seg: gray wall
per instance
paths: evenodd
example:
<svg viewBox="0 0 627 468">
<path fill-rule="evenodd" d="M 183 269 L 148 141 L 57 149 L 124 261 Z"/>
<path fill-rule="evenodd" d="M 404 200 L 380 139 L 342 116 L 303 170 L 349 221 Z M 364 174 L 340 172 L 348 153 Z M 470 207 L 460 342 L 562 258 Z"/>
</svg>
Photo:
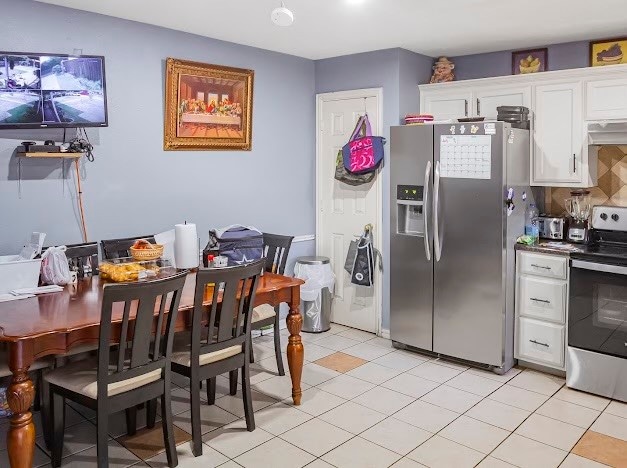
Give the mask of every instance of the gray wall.
<svg viewBox="0 0 627 468">
<path fill-rule="evenodd" d="M 11 51 L 70 53 L 78 47 L 86 54 L 105 55 L 109 113 L 109 128 L 87 130 L 95 146 L 95 162 L 83 164 L 85 210 L 90 240 L 159 232 L 185 220 L 197 223 L 202 243 L 206 242 L 208 229 L 235 223 L 251 224 L 265 231 L 305 236 L 315 232 L 314 200 L 315 110 L 314 61 L 104 16 L 38 3 L 31 0 L 0 0 L 2 14 L 1 49 Z M 169 56 L 211 63 L 254 69 L 253 151 L 248 152 L 163 152 L 164 80 L 164 59 Z M 48 232 L 47 244 L 81 242 L 75 207 L 75 190 L 71 172 L 64 177 L 60 161 L 27 161 L 22 164 L 20 183 L 14 149 L 23 140 L 42 141 L 49 136 L 59 141 L 63 132 L 35 130 L 4 131 L 0 135 L 0 255 L 18 252 L 30 231 Z M 295 244 L 294 255 L 313 253 L 314 242 Z"/>
<path fill-rule="evenodd" d="M 432 59 L 401 49 L 387 49 L 378 51 L 319 60 L 315 64 L 315 80 L 317 93 L 379 87 L 383 88 L 383 134 L 388 140 L 386 147 L 386 160 L 389 156 L 390 136 L 390 126 L 399 125 L 405 113 L 419 111 L 419 99 L 417 85 L 428 78 L 432 64 Z M 379 175 L 382 179 L 383 201 L 382 249 L 384 266 L 382 308 L 382 329 L 389 329 L 389 254 L 389 211 L 390 189 L 389 171 L 384 166 Z"/>
<path fill-rule="evenodd" d="M 463 80 L 507 75 L 511 75 L 512 69 L 512 50 L 462 56 L 452 58 L 455 64 L 456 80 Z M 548 70 L 560 70 L 585 67 L 589 65 L 588 49 L 589 41 L 579 41 L 552 45 L 548 46 Z M 421 81 L 425 83 L 429 81 Z"/>
</svg>

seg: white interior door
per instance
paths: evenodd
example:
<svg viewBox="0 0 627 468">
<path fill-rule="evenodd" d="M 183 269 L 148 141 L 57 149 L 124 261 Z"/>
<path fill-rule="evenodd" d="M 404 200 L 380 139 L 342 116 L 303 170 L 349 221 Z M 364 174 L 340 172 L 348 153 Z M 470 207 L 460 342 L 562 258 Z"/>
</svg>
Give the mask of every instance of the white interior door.
<svg viewBox="0 0 627 468">
<path fill-rule="evenodd" d="M 365 224 L 374 225 L 375 247 L 379 248 L 381 216 L 380 197 L 381 173 L 370 184 L 353 187 L 334 179 L 337 153 L 349 139 L 360 116 L 367 110 L 374 135 L 380 134 L 379 122 L 380 102 L 377 89 L 370 92 L 363 90 L 363 97 L 351 97 L 360 95 L 359 91 L 318 95 L 318 108 L 317 191 L 317 249 L 318 255 L 329 257 L 337 279 L 332 311 L 333 322 L 371 332 L 378 332 L 380 308 L 380 278 L 375 277 L 375 287 L 367 288 L 351 284 L 349 275 L 343 269 L 350 242 L 363 232 Z"/>
</svg>

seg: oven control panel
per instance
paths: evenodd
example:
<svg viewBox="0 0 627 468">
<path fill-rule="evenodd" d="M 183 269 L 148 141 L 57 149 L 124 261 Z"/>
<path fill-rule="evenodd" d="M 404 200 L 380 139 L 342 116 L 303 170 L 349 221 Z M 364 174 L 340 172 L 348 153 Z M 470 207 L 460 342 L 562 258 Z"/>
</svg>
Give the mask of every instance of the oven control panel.
<svg viewBox="0 0 627 468">
<path fill-rule="evenodd" d="M 596 229 L 604 230 L 623 231 L 627 231 L 627 207 L 601 206 L 594 206 L 592 212 L 592 227 Z"/>
</svg>

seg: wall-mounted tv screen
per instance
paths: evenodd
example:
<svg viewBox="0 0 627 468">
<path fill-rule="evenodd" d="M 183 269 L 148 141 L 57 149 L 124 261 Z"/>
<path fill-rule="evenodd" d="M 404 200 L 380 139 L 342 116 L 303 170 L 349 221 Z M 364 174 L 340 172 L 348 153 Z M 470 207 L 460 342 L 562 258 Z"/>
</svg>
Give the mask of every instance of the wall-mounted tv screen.
<svg viewBox="0 0 627 468">
<path fill-rule="evenodd" d="M 104 56 L 74 56 L 55 54 L 0 52 L 0 129 L 7 128 L 91 127 L 108 126 L 107 113 Z"/>
</svg>

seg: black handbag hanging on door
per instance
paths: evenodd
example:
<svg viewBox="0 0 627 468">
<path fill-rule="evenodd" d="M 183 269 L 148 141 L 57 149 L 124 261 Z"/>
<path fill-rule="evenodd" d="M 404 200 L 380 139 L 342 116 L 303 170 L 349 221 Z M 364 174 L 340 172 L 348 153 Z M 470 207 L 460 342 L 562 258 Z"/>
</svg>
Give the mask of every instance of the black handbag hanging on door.
<svg viewBox="0 0 627 468">
<path fill-rule="evenodd" d="M 345 264 L 345 269 L 351 276 L 351 283 L 362 286 L 368 287 L 372 287 L 374 283 L 374 271 L 378 252 L 374 249 L 371 225 L 367 225 L 359 240 L 351 242 Z"/>
</svg>

